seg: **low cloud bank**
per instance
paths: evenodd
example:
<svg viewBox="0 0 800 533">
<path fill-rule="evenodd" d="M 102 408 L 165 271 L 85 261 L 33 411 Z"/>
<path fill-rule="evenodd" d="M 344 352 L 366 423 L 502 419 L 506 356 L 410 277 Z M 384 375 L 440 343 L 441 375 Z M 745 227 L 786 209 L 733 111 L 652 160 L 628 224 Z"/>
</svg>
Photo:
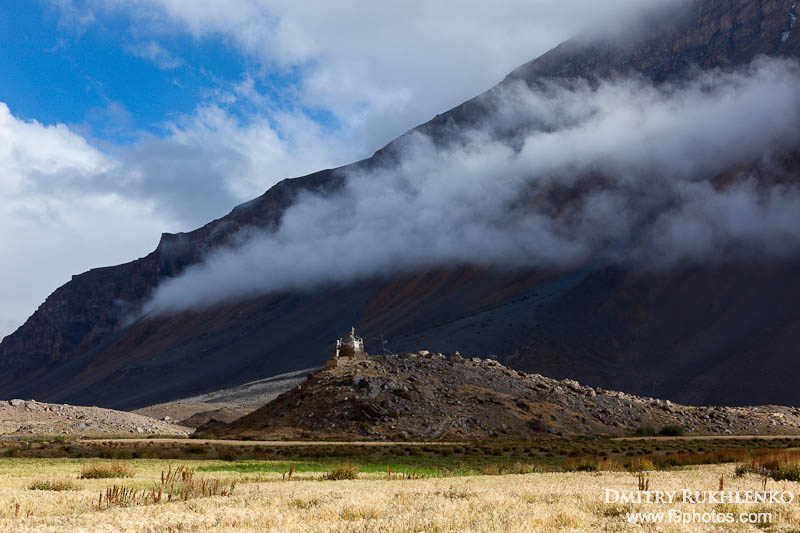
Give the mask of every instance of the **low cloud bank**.
<svg viewBox="0 0 800 533">
<path fill-rule="evenodd" d="M 800 69 L 795 62 L 763 59 L 740 71 L 703 73 L 686 83 L 655 87 L 640 78 L 607 81 L 595 87 L 579 83 L 567 87 L 555 84 L 534 92 L 521 83 L 497 92 L 497 111 L 455 147 L 440 150 L 425 135 L 409 135 L 404 141 L 402 162 L 393 167 L 348 175 L 344 189 L 329 197 L 305 195 L 285 213 L 281 226 L 274 232 L 242 232 L 236 245 L 211 254 L 205 262 L 160 285 L 145 310 L 165 313 L 286 289 L 306 289 L 368 277 L 442 265 L 468 264 L 502 268 L 533 267 L 570 269 L 591 262 L 624 262 L 647 268 L 666 268 L 684 262 L 725 262 L 790 256 L 800 251 L 800 188 L 794 185 L 758 183 L 757 176 L 737 175 L 734 183 L 714 184 L 710 179 L 740 163 L 772 172 L 772 156 L 800 141 Z M 496 136 L 498 131 L 515 131 L 514 137 Z"/>
</svg>

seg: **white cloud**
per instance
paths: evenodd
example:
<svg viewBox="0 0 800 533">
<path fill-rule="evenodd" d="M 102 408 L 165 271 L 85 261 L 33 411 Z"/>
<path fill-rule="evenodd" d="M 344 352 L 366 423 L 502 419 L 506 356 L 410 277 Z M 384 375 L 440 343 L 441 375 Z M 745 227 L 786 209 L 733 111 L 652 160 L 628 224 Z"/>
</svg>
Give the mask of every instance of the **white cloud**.
<svg viewBox="0 0 800 533">
<path fill-rule="evenodd" d="M 7 334 L 11 323 L 17 327 L 54 289 L 68 280 L 70 275 L 94 267 L 124 262 L 153 248 L 162 229 L 168 222 L 153 211 L 152 202 L 133 200 L 116 193 L 83 191 L 92 181 L 109 172 L 116 162 L 88 144 L 86 140 L 63 125 L 46 126 L 34 121 L 23 121 L 13 116 L 6 104 L 0 102 L 0 227 L 4 228 L 0 251 L 0 321 Z"/>
<path fill-rule="evenodd" d="M 300 103 L 329 110 L 354 133 L 354 143 L 367 152 L 375 150 L 398 135 L 498 83 L 508 72 L 578 33 L 593 32 L 624 25 L 629 15 L 642 9 L 640 0 L 608 0 L 602 6 L 583 0 L 506 0 L 499 2 L 467 0 L 456 3 L 419 0 L 365 2 L 358 0 L 307 0 L 203 0 L 86 0 L 88 10 L 124 10 L 137 21 L 137 33 L 145 32 L 148 24 L 155 36 L 170 31 L 164 21 L 171 21 L 173 32 L 188 33 L 198 38 L 221 36 L 251 58 L 263 63 L 265 72 L 272 73 L 279 67 L 301 68 Z M 683 0 L 650 0 L 646 6 L 673 4 Z"/>
<path fill-rule="evenodd" d="M 800 251 L 800 187 L 756 183 L 746 175 L 726 188 L 717 189 L 708 181 L 733 165 L 761 160 L 768 169 L 771 153 L 800 143 L 800 92 L 800 67 L 794 62 L 762 60 L 736 73 L 711 72 L 679 86 L 654 86 L 640 78 L 620 79 L 591 87 L 587 84 L 533 91 L 520 84 L 496 94 L 498 114 L 486 117 L 485 130 L 468 132 L 467 143 L 442 150 L 422 134 L 406 137 L 400 165 L 348 175 L 347 188 L 335 196 L 307 196 L 287 210 L 276 233 L 244 233 L 238 246 L 216 251 L 204 262 L 161 284 L 147 310 L 172 311 L 280 290 L 301 290 L 382 274 L 441 265 L 567 268 L 609 260 L 660 268 L 687 261 L 720 262 L 788 257 Z M 499 139 L 487 131 L 508 130 L 510 120 L 528 125 L 521 139 Z"/>
<path fill-rule="evenodd" d="M 146 136 L 132 146 L 120 152 L 121 163 L 114 183 L 134 196 L 153 198 L 165 212 L 169 212 L 183 223 L 182 229 L 192 229 L 225 214 L 237 204 L 261 194 L 281 179 L 310 173 L 323 168 L 348 163 L 354 151 L 334 138 L 329 138 L 321 126 L 300 113 L 276 112 L 269 116 L 253 115 L 243 122 L 215 103 L 198 107 L 192 114 L 165 125 L 167 133 L 164 137 Z"/>
<path fill-rule="evenodd" d="M 53 175 L 65 175 L 70 179 L 79 179 L 87 175 L 102 172 L 110 166 L 110 160 L 100 152 L 91 148 L 83 138 L 74 134 L 64 125 L 45 127 L 38 123 L 21 121 L 12 116 L 8 106 L 0 101 L 0 158 L 3 170 L 0 192 L 7 194 L 21 194 L 33 185 L 25 179 L 29 175 L 37 175 L 42 181 Z"/>
<path fill-rule="evenodd" d="M 161 45 L 155 41 L 149 41 L 126 45 L 125 48 L 130 54 L 148 61 L 154 64 L 159 68 L 163 70 L 173 70 L 185 64 L 183 60 L 175 56 Z"/>
</svg>

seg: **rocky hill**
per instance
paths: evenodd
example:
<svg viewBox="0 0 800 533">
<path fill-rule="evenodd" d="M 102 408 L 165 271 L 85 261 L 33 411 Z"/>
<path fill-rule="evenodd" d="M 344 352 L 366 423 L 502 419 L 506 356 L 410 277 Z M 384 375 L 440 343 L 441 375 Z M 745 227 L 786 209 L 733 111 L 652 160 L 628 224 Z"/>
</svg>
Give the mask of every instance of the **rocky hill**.
<svg viewBox="0 0 800 533">
<path fill-rule="evenodd" d="M 130 435 L 134 436 L 157 435 L 187 435 L 193 431 L 189 428 L 149 417 L 136 414 L 95 407 L 42 403 L 31 400 L 14 399 L 7 401 L 0 401 L 0 436 L 24 437 L 33 436 L 109 436 Z"/>
<path fill-rule="evenodd" d="M 776 407 L 689 407 L 667 401 L 585 386 L 571 380 L 556 380 L 507 368 L 495 360 L 474 358 L 466 359 L 457 354 L 449 356 L 424 352 L 374 357 L 367 361 L 351 362 L 311 374 L 308 380 L 259 409 L 227 425 L 209 430 L 215 436 L 227 438 L 283 439 L 304 438 L 354 439 L 367 437 L 373 439 L 449 439 L 490 437 L 522 438 L 545 434 L 570 435 L 627 435 L 646 427 L 680 426 L 690 435 L 723 434 L 796 434 L 800 429 L 800 408 Z"/>
<path fill-rule="evenodd" d="M 393 142 L 369 159 L 347 167 L 280 182 L 263 195 L 234 209 L 230 214 L 189 233 L 165 234 L 152 254 L 126 264 L 83 272 L 55 291 L 23 325 L 0 344 L 0 396 L 132 408 L 187 397 L 322 363 L 330 352 L 330 342 L 355 323 L 372 349 L 383 334 L 396 352 L 423 347 L 474 354 L 495 353 L 499 359 L 521 369 L 577 379 L 593 385 L 695 403 L 797 403 L 796 384 L 800 377 L 796 348 L 800 342 L 800 283 L 794 263 L 693 266 L 654 274 L 616 265 L 587 265 L 568 271 L 517 270 L 512 273 L 449 265 L 319 289 L 257 296 L 247 301 L 166 317 L 144 317 L 129 323 L 142 302 L 160 282 L 185 270 L 247 228 L 274 229 L 300 193 L 311 191 L 325 195 L 342 189 L 345 171 L 397 165 L 403 158 L 403 142 Z M 512 72 L 499 86 L 437 117 L 415 130 L 429 134 L 438 145 L 457 142 L 465 130 L 484 119 L 497 105 L 494 95 L 521 80 L 534 90 L 549 79 L 595 79 L 633 72 L 655 83 L 684 79 L 688 71 L 743 66 L 760 55 L 800 58 L 800 32 L 791 25 L 798 5 L 791 0 L 691 0 L 682 16 L 660 18 L 644 31 L 620 39 L 577 37 Z M 764 168 L 745 160 L 721 176 L 697 176 L 724 181 L 742 172 L 764 181 L 797 181 L 800 156 L 784 154 L 776 168 Z M 580 191 L 555 188 L 550 195 L 555 211 Z M 494 136 L 514 135 L 512 131 L 495 131 Z"/>
</svg>

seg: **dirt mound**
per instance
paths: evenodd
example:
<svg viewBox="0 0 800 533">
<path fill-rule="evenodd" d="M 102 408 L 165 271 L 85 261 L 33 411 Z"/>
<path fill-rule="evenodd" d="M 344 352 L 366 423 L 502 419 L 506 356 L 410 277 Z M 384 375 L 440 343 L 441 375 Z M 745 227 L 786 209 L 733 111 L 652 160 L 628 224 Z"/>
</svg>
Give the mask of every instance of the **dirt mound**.
<svg viewBox="0 0 800 533">
<path fill-rule="evenodd" d="M 524 438 L 545 434 L 574 435 L 599 435 L 630 434 L 638 429 L 677 426 L 689 434 L 787 434 L 800 432 L 800 409 L 774 406 L 751 407 L 683 406 L 666 401 L 584 386 L 573 380 L 561 381 L 509 369 L 492 359 L 463 359 L 458 355 L 446 356 L 423 351 L 419 353 L 373 357 L 367 361 L 352 362 L 312 374 L 307 381 L 250 414 L 230 424 L 210 429 L 207 433 L 226 438 L 350 438 L 401 439 L 474 438 L 497 436 Z"/>
<path fill-rule="evenodd" d="M 61 404 L 42 403 L 31 400 L 14 399 L 9 401 L 0 401 L 0 435 L 22 436 L 31 435 L 141 435 L 155 434 L 164 435 L 187 435 L 191 429 L 137 414 L 95 407 L 74 406 Z"/>
</svg>

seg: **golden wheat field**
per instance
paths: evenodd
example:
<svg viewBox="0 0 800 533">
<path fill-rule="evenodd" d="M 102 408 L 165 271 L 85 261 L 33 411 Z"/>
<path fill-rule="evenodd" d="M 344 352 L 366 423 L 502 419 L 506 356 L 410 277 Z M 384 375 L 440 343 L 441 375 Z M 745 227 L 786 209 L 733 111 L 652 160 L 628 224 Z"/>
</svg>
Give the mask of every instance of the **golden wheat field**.
<svg viewBox="0 0 800 533">
<path fill-rule="evenodd" d="M 289 481 L 281 472 L 252 475 L 216 472 L 196 479 L 219 481 L 224 486 L 237 480 L 233 493 L 226 496 L 198 496 L 184 501 L 140 502 L 126 506 L 99 506 L 100 494 L 115 484 L 147 496 L 161 481 L 162 472 L 177 467 L 163 460 L 129 460 L 133 476 L 114 479 L 79 479 L 82 471 L 114 463 L 108 460 L 44 459 L 1 459 L 0 468 L 0 532 L 177 532 L 292 531 L 305 532 L 354 531 L 399 532 L 490 531 L 658 531 L 759 530 L 788 531 L 800 529 L 800 502 L 739 504 L 723 503 L 606 503 L 606 488 L 636 495 L 641 479 L 633 472 L 546 473 L 419 479 L 388 479 L 385 473 L 360 474 L 357 480 L 326 481 L 323 473 L 294 474 Z M 718 491 L 721 476 L 727 490 L 763 490 L 763 479 L 754 475 L 734 477 L 734 465 L 715 465 L 646 474 L 648 492 L 690 489 L 694 491 Z M 627 512 L 667 512 L 699 513 L 696 523 L 665 523 L 643 526 L 630 523 Z M 702 514 L 720 516 L 730 513 L 737 518 L 733 523 L 714 524 L 702 522 Z M 768 481 L 768 490 L 800 491 L 800 483 Z M 769 523 L 742 523 L 738 518 L 742 512 L 769 518 Z M 35 490 L 30 487 L 57 487 L 67 490 Z M 192 467 L 210 463 L 198 461 Z"/>
</svg>

